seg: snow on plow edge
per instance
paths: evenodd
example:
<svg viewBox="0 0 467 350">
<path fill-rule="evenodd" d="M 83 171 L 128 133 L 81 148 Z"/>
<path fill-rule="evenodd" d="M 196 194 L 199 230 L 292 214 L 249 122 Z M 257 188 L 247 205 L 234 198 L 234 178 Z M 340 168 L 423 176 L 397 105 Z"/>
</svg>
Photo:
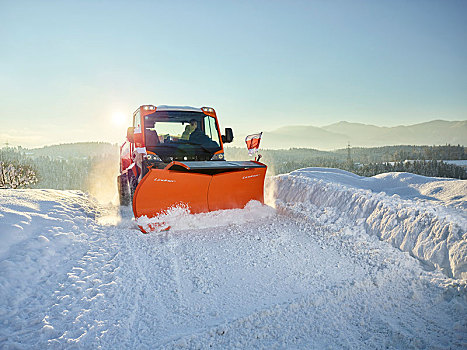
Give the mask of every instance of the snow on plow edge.
<svg viewBox="0 0 467 350">
<path fill-rule="evenodd" d="M 274 215 L 275 211 L 274 209 L 257 201 L 252 200 L 246 204 L 244 208 L 240 209 L 235 209 L 219 210 L 205 213 L 191 214 L 188 206 L 184 205 L 175 206 L 157 216 L 150 218 L 146 216 L 142 216 L 136 219 L 136 224 L 140 226 L 147 232 L 156 232 L 163 231 L 168 228 L 173 231 L 192 229 L 204 229 L 214 227 L 225 226 L 231 224 L 241 224 L 254 221 Z"/>
<path fill-rule="evenodd" d="M 275 176 L 267 179 L 267 187 L 273 188 L 276 208 L 280 211 L 318 221 L 322 224 L 333 225 L 335 230 L 343 230 L 350 225 L 362 225 L 367 232 L 410 254 L 429 266 L 440 268 L 447 276 L 459 279 L 467 279 L 467 223 L 465 210 L 427 201 L 407 194 L 412 194 L 419 184 L 425 185 L 442 179 L 423 177 L 406 173 L 390 173 L 370 178 L 364 178 L 342 170 L 321 168 L 306 168 L 288 174 Z M 459 180 L 453 180 L 452 184 L 459 184 Z M 460 184 L 465 187 L 467 181 Z"/>
</svg>

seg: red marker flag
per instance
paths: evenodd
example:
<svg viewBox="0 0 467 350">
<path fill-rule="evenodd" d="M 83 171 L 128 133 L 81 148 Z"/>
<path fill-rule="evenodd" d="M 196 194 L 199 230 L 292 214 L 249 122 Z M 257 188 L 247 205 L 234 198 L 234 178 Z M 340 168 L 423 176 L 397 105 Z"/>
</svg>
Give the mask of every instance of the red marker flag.
<svg viewBox="0 0 467 350">
<path fill-rule="evenodd" d="M 249 135 L 245 138 L 245 140 L 248 150 L 250 156 L 254 156 L 258 151 L 262 134 L 262 132 L 260 133 Z"/>
</svg>

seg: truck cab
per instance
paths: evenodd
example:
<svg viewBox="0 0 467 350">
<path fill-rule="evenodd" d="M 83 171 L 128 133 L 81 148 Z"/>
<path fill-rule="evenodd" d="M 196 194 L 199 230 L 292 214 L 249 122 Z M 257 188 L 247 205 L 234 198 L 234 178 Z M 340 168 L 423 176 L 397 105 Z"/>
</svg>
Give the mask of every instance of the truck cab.
<svg viewBox="0 0 467 350">
<path fill-rule="evenodd" d="M 126 142 L 120 147 L 120 175 L 118 181 L 121 188 L 123 181 L 128 182 L 131 194 L 133 193 L 138 183 L 147 172 L 148 167 L 161 169 L 173 161 L 224 161 L 224 143 L 232 142 L 233 138 L 232 129 L 226 127 L 224 136 L 221 134 L 215 110 L 209 106 L 200 108 L 188 107 L 142 105 L 133 114 L 133 125 L 128 128 Z"/>
</svg>

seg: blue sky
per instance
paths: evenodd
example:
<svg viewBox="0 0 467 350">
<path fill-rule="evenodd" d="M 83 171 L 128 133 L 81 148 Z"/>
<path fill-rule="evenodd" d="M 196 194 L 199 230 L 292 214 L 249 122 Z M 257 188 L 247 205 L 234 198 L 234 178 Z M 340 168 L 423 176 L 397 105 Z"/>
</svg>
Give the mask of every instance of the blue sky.
<svg viewBox="0 0 467 350">
<path fill-rule="evenodd" d="M 120 1 L 0 1 L 0 117 L 2 122 L 0 141 L 29 146 L 79 141 L 123 141 L 127 126 L 113 122 L 115 115 L 130 115 L 141 104 L 212 106 L 217 110 L 222 126 L 232 127 L 236 134 L 270 130 L 285 125 L 326 125 L 342 120 L 388 126 L 421 122 L 436 119 L 467 120 L 467 1 Z"/>
</svg>

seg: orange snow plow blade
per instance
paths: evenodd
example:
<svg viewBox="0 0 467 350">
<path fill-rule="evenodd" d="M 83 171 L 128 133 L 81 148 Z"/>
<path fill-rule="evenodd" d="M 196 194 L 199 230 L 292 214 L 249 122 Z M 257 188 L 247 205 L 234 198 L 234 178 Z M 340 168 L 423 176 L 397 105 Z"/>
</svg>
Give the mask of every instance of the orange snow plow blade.
<svg viewBox="0 0 467 350">
<path fill-rule="evenodd" d="M 249 161 L 238 162 L 218 161 L 197 161 L 195 162 L 172 162 L 163 169 L 150 169 L 137 186 L 133 199 L 133 211 L 136 219 L 142 216 L 154 217 L 173 207 L 181 205 L 187 206 L 191 214 L 224 209 L 242 208 L 251 200 L 264 201 L 263 187 L 267 166 L 259 162 Z M 145 232 L 141 226 L 140 229 Z"/>
</svg>

